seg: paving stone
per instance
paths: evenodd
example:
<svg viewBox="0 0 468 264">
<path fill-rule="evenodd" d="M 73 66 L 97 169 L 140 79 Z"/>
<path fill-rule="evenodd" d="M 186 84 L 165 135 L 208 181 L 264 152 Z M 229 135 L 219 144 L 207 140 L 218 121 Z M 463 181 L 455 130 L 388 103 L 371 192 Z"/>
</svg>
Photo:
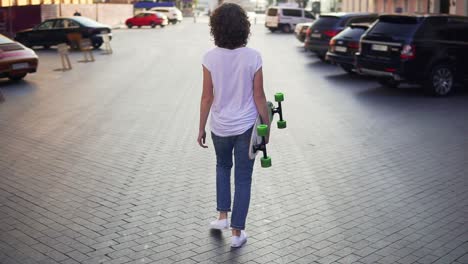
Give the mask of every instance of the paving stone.
<svg viewBox="0 0 468 264">
<path fill-rule="evenodd" d="M 230 250 L 230 232 L 213 233 L 208 230 L 208 222 L 216 216 L 215 183 L 215 156 L 211 140 L 207 139 L 208 150 L 200 149 L 195 143 L 202 78 L 199 68 L 202 55 L 213 46 L 208 30 L 207 19 L 200 23 L 185 23 L 162 30 L 114 30 L 112 44 L 117 52 L 111 56 L 97 56 L 95 63 L 74 65 L 73 70 L 65 73 L 52 71 L 56 64 L 56 53 L 36 49 L 41 62 L 38 72 L 27 76 L 23 82 L 1 84 L 0 89 L 6 100 L 0 105 L 0 262 L 17 264 L 38 263 L 253 263 L 334 263 L 467 264 L 468 218 L 468 162 L 466 158 L 468 122 L 466 92 L 458 92 L 447 98 L 431 98 L 410 87 L 391 90 L 382 89 L 373 79 L 360 76 L 349 76 L 333 65 L 320 63 L 315 56 L 306 55 L 293 36 L 266 33 L 263 24 L 252 25 L 249 46 L 260 51 L 264 62 L 265 90 L 269 100 L 278 89 L 286 94 L 285 117 L 290 125 L 286 130 L 273 130 L 269 152 L 275 162 L 272 168 L 264 169 L 256 162 L 253 177 L 251 205 L 247 222 L 248 242 L 241 250 Z M 80 60 L 81 53 L 70 53 L 72 61 Z"/>
</svg>

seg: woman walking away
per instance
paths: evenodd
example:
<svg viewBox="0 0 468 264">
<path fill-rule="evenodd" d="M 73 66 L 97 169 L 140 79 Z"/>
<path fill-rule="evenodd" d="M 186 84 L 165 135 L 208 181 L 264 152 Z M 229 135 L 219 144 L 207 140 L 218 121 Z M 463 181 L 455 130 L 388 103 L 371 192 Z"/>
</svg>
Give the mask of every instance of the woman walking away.
<svg viewBox="0 0 468 264">
<path fill-rule="evenodd" d="M 262 63 L 261 55 L 255 50 L 246 47 L 247 41 L 250 34 L 250 23 L 245 12 L 239 5 L 231 3 L 224 3 L 213 12 L 210 18 L 211 35 L 213 36 L 216 47 L 207 52 L 203 58 L 203 88 L 201 100 L 198 142 L 201 147 L 207 148 L 205 143 L 206 137 L 205 127 L 211 111 L 210 121 L 211 135 L 216 155 L 216 190 L 218 219 L 210 223 L 212 229 L 229 229 L 228 212 L 231 212 L 231 171 L 234 157 L 234 176 L 235 190 L 231 218 L 232 239 L 231 247 L 241 247 L 247 240 L 247 235 L 244 230 L 250 202 L 252 176 L 254 161 L 249 159 L 249 144 L 252 131 L 257 116 L 259 113 L 264 124 L 269 123 L 265 94 L 263 88 Z"/>
</svg>

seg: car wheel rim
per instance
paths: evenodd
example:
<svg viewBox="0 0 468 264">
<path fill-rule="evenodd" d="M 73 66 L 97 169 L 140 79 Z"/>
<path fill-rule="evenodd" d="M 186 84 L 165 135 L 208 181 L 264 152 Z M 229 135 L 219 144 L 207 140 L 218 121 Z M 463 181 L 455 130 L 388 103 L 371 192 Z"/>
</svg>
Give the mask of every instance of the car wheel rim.
<svg viewBox="0 0 468 264">
<path fill-rule="evenodd" d="M 451 70 L 447 68 L 441 68 L 436 71 L 434 76 L 433 79 L 433 85 L 437 94 L 444 95 L 450 92 L 453 82 L 453 78 Z"/>
</svg>

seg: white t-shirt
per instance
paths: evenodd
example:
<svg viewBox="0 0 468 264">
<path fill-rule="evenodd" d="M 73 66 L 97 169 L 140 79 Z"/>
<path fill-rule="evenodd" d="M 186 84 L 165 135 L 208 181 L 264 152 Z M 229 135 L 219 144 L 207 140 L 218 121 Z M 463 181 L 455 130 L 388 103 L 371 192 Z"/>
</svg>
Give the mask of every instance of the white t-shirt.
<svg viewBox="0 0 468 264">
<path fill-rule="evenodd" d="M 262 60 L 259 52 L 251 48 L 243 47 L 231 50 L 223 48 L 216 47 L 206 53 L 203 58 L 203 65 L 210 71 L 214 89 L 214 100 L 211 109 L 211 116 L 210 121 L 211 131 L 218 136 L 230 136 L 239 135 L 251 128 L 254 124 L 258 114 L 253 96 L 253 82 L 255 73 L 262 67 Z"/>
</svg>

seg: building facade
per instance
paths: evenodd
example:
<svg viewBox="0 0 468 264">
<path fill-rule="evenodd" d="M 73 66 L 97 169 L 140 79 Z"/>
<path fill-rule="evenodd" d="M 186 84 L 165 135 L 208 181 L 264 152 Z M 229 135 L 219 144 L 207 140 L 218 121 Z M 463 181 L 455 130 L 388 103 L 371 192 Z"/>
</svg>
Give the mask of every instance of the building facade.
<svg viewBox="0 0 468 264">
<path fill-rule="evenodd" d="M 442 13 L 462 15 L 467 16 L 468 14 L 468 0 L 343 0 L 343 4 L 342 7 L 344 12 L 366 12 L 389 13 Z"/>
</svg>

